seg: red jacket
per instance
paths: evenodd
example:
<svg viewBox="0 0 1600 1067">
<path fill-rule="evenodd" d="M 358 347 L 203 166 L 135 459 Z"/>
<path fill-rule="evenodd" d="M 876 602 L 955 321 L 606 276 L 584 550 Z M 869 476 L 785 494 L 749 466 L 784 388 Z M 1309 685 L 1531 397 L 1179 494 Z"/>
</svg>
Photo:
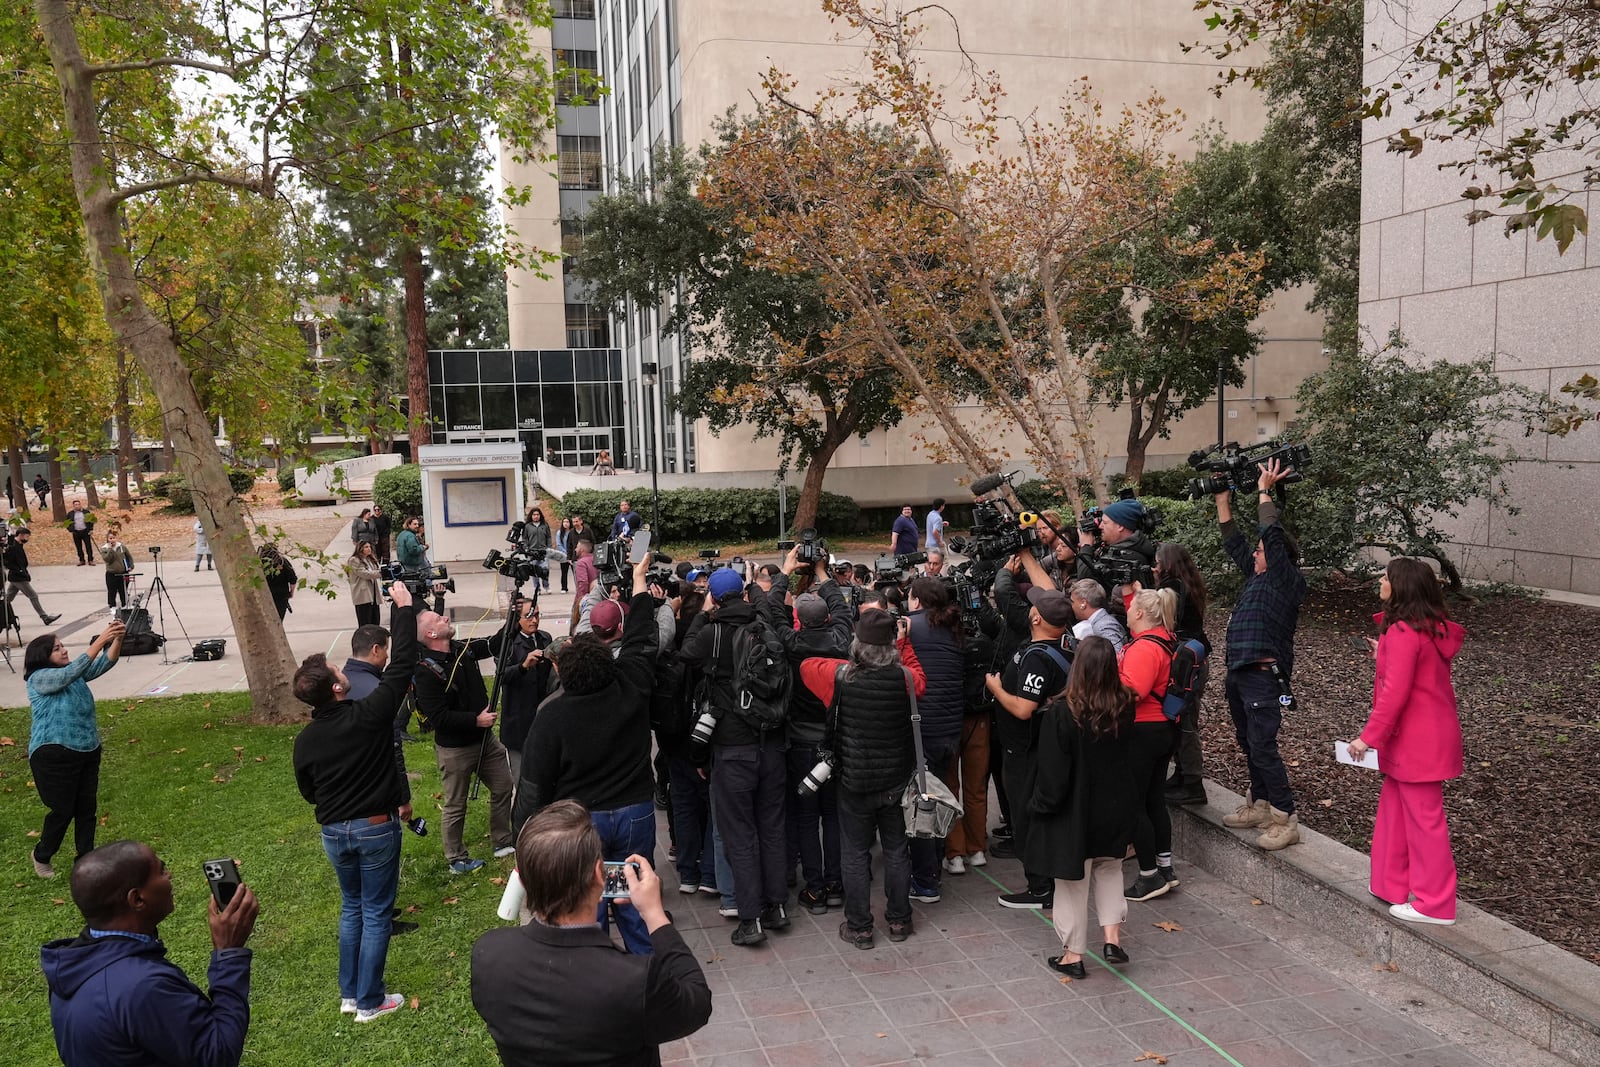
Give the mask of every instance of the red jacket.
<svg viewBox="0 0 1600 1067">
<path fill-rule="evenodd" d="M 1165 627 L 1158 626 L 1137 635 L 1131 635 L 1120 660 L 1119 671 L 1122 682 L 1136 693 L 1138 700 L 1135 717 L 1137 723 L 1170 723 L 1162 709 L 1162 699 L 1170 672 L 1172 657 L 1156 640 L 1138 640 L 1146 634 L 1170 644 L 1175 640 Z"/>
<path fill-rule="evenodd" d="M 849 663 L 848 659 L 813 657 L 800 662 L 801 680 L 817 697 L 826 708 L 832 705 L 837 667 Z M 926 693 L 926 677 L 922 666 L 909 640 L 897 637 L 896 642 L 902 665 L 910 670 L 916 695 L 920 698 Z"/>
<path fill-rule="evenodd" d="M 1439 782 L 1459 777 L 1463 771 L 1463 742 L 1456 699 L 1451 678 L 1451 663 L 1463 643 L 1466 631 L 1456 623 L 1445 621 L 1442 634 L 1422 634 L 1403 623 L 1392 624 L 1379 639 L 1372 713 L 1360 736 L 1362 741 L 1377 751 L 1381 771 L 1401 782 Z M 1382 614 L 1373 617 L 1381 624 Z"/>
</svg>

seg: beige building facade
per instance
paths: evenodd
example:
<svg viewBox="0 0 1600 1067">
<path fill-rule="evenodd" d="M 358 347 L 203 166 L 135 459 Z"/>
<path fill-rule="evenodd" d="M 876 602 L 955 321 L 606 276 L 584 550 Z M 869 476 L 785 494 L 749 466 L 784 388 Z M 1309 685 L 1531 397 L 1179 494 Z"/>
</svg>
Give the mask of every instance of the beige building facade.
<svg viewBox="0 0 1600 1067">
<path fill-rule="evenodd" d="M 764 73 L 774 65 L 799 79 L 801 95 L 824 88 L 862 67 L 861 43 L 842 38 L 814 0 L 595 0 L 589 37 L 557 20 L 554 42 L 591 40 L 608 94 L 593 107 L 563 110 L 560 129 L 598 130 L 606 174 L 646 175 L 653 147 L 673 143 L 695 146 L 711 137 L 713 123 L 731 108 L 750 110 Z M 1018 114 L 1056 109 L 1086 76 L 1111 109 L 1158 92 L 1187 114 L 1192 129 L 1215 119 L 1231 137 L 1245 141 L 1258 135 L 1266 117 L 1261 101 L 1243 89 L 1212 96 L 1218 67 L 1179 47 L 1204 31 L 1190 0 L 1076 0 L 1009 0 L 1004 4 L 948 0 L 964 46 L 979 68 L 997 71 Z M 737 427 L 718 436 L 666 411 L 687 357 L 674 337 L 660 337 L 656 309 L 634 309 L 610 323 L 610 343 L 623 350 L 630 439 L 612 452 L 636 468 L 657 458 L 662 472 L 728 472 L 776 468 L 776 448 Z M 1292 395 L 1301 378 L 1324 365 L 1320 318 L 1304 310 L 1305 293 L 1284 293 L 1259 319 L 1267 342 L 1246 371 L 1246 386 L 1223 399 L 1225 438 L 1247 444 L 1276 436 L 1294 414 Z M 863 505 L 949 494 L 969 472 L 931 462 L 923 442 L 941 436 L 930 420 L 911 418 L 893 430 L 872 432 L 845 445 L 832 461 L 833 468 L 877 468 L 882 491 L 856 490 Z M 512 276 L 511 348 L 540 348 L 552 334 L 556 292 L 549 284 Z M 1217 439 L 1218 409 L 1209 403 L 1178 424 L 1170 440 L 1152 442 L 1149 466 L 1169 466 Z M 956 37 L 933 11 L 926 45 L 931 70 L 956 75 Z M 1128 422 L 1127 411 L 1098 411 L 1112 470 L 1121 469 Z M 542 204 L 524 213 L 527 226 L 549 229 L 550 216 Z M 567 316 L 583 292 L 568 279 L 560 295 Z M 991 419 L 974 403 L 961 411 L 975 425 Z M 569 222 L 567 240 L 581 241 L 581 223 Z M 561 216 L 579 197 L 560 191 Z"/>
<path fill-rule="evenodd" d="M 1473 205 L 1460 196 L 1472 179 L 1439 166 L 1460 158 L 1461 146 L 1431 143 L 1413 158 L 1387 152 L 1387 141 L 1410 117 L 1397 106 L 1393 116 L 1364 125 L 1360 291 L 1362 327 L 1378 344 L 1397 328 L 1420 358 L 1472 359 L 1491 355 L 1500 378 L 1558 396 L 1561 385 L 1586 373 L 1600 374 L 1595 336 L 1600 318 L 1600 249 L 1581 233 L 1562 256 L 1551 240 L 1539 241 L 1524 233 L 1507 236 L 1498 219 L 1470 227 L 1464 218 Z M 1454 550 L 1467 576 L 1600 595 L 1600 433 L 1592 423 L 1564 439 L 1509 426 L 1504 440 L 1522 459 L 1509 474 L 1510 496 L 1478 500 L 1453 523 Z M 1412 0 L 1407 5 L 1368 2 L 1366 85 L 1388 84 L 1419 32 L 1456 6 L 1446 0 Z M 1581 189 L 1582 157 L 1551 154 L 1542 160 L 1540 181 Z M 1580 191 L 1577 201 L 1595 218 L 1600 196 Z"/>
</svg>

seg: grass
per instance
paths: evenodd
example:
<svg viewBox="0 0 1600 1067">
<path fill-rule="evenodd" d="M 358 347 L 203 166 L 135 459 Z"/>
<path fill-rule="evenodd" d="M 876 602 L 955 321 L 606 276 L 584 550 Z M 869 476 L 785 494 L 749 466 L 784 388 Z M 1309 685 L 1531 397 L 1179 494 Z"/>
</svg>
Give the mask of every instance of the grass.
<svg viewBox="0 0 1600 1067">
<path fill-rule="evenodd" d="M 429 817 L 429 837 L 405 836 L 399 903 L 422 929 L 392 941 L 387 966 L 388 986 L 416 999 L 417 1007 L 362 1027 L 338 1012 L 337 935 L 339 892 L 309 805 L 299 796 L 292 774 L 292 742 L 299 728 L 244 725 L 248 695 L 217 694 L 99 703 L 104 752 L 99 798 L 99 844 L 126 837 L 148 841 L 173 873 L 176 910 L 161 926 L 170 957 L 203 989 L 211 946 L 204 913 L 208 892 L 200 865 L 205 859 L 232 855 L 262 903 L 254 936 L 250 1031 L 243 1063 L 269 1065 L 490 1065 L 498 1063 L 492 1041 L 470 1001 L 470 948 L 479 933 L 500 922 L 493 913 L 513 861 L 490 859 L 485 799 L 471 805 L 466 830 L 469 848 L 488 864 L 473 876 L 451 877 L 443 863 L 438 812 L 439 777 L 429 742 L 406 746 L 417 813 Z M 0 731 L 16 743 L 0 746 L 0 839 L 12 842 L 0 855 L 0 873 L 11 885 L 0 900 L 0 1033 L 6 1034 L 4 1061 L 19 1064 L 57 1063 L 38 948 L 46 940 L 76 934 L 82 919 L 70 900 L 66 872 L 72 857 L 71 833 L 56 859 L 57 879 L 38 880 L 27 855 L 44 816 L 26 761 L 28 721 L 26 708 L 0 712 Z"/>
</svg>

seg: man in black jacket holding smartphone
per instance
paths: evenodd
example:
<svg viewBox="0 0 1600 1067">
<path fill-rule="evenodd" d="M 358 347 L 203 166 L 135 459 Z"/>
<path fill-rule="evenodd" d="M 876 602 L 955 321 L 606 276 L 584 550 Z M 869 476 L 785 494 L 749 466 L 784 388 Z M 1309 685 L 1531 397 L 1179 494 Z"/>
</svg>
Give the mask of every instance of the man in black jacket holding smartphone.
<svg viewBox="0 0 1600 1067">
<path fill-rule="evenodd" d="M 294 696 L 314 709 L 311 722 L 296 739 L 294 749 L 295 778 L 301 794 L 313 805 L 327 854 L 338 875 L 343 898 L 340 926 L 340 1010 L 364 1024 L 400 1009 L 404 996 L 385 989 L 383 976 L 391 930 L 391 914 L 397 891 L 401 846 L 401 820 L 411 817 L 410 804 L 404 800 L 403 779 L 394 759 L 392 722 L 409 687 L 417 658 L 416 627 L 410 593 L 402 582 L 391 586 L 393 649 L 378 687 L 362 700 L 349 700 L 350 679 L 320 653 L 306 658 L 294 676 Z"/>
</svg>

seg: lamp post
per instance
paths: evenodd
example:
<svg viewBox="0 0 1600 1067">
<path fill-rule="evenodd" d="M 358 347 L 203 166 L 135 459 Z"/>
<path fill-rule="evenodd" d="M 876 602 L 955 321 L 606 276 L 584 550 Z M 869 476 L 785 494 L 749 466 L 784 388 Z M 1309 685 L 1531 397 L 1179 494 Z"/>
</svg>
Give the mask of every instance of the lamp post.
<svg viewBox="0 0 1600 1067">
<path fill-rule="evenodd" d="M 652 482 L 652 503 L 651 520 L 652 540 L 659 542 L 661 535 L 659 520 L 659 496 L 656 446 L 655 441 L 655 409 L 654 392 L 658 379 L 659 366 L 654 362 L 641 363 L 641 381 L 646 389 L 646 417 L 645 421 L 647 433 L 646 448 Z"/>
</svg>

